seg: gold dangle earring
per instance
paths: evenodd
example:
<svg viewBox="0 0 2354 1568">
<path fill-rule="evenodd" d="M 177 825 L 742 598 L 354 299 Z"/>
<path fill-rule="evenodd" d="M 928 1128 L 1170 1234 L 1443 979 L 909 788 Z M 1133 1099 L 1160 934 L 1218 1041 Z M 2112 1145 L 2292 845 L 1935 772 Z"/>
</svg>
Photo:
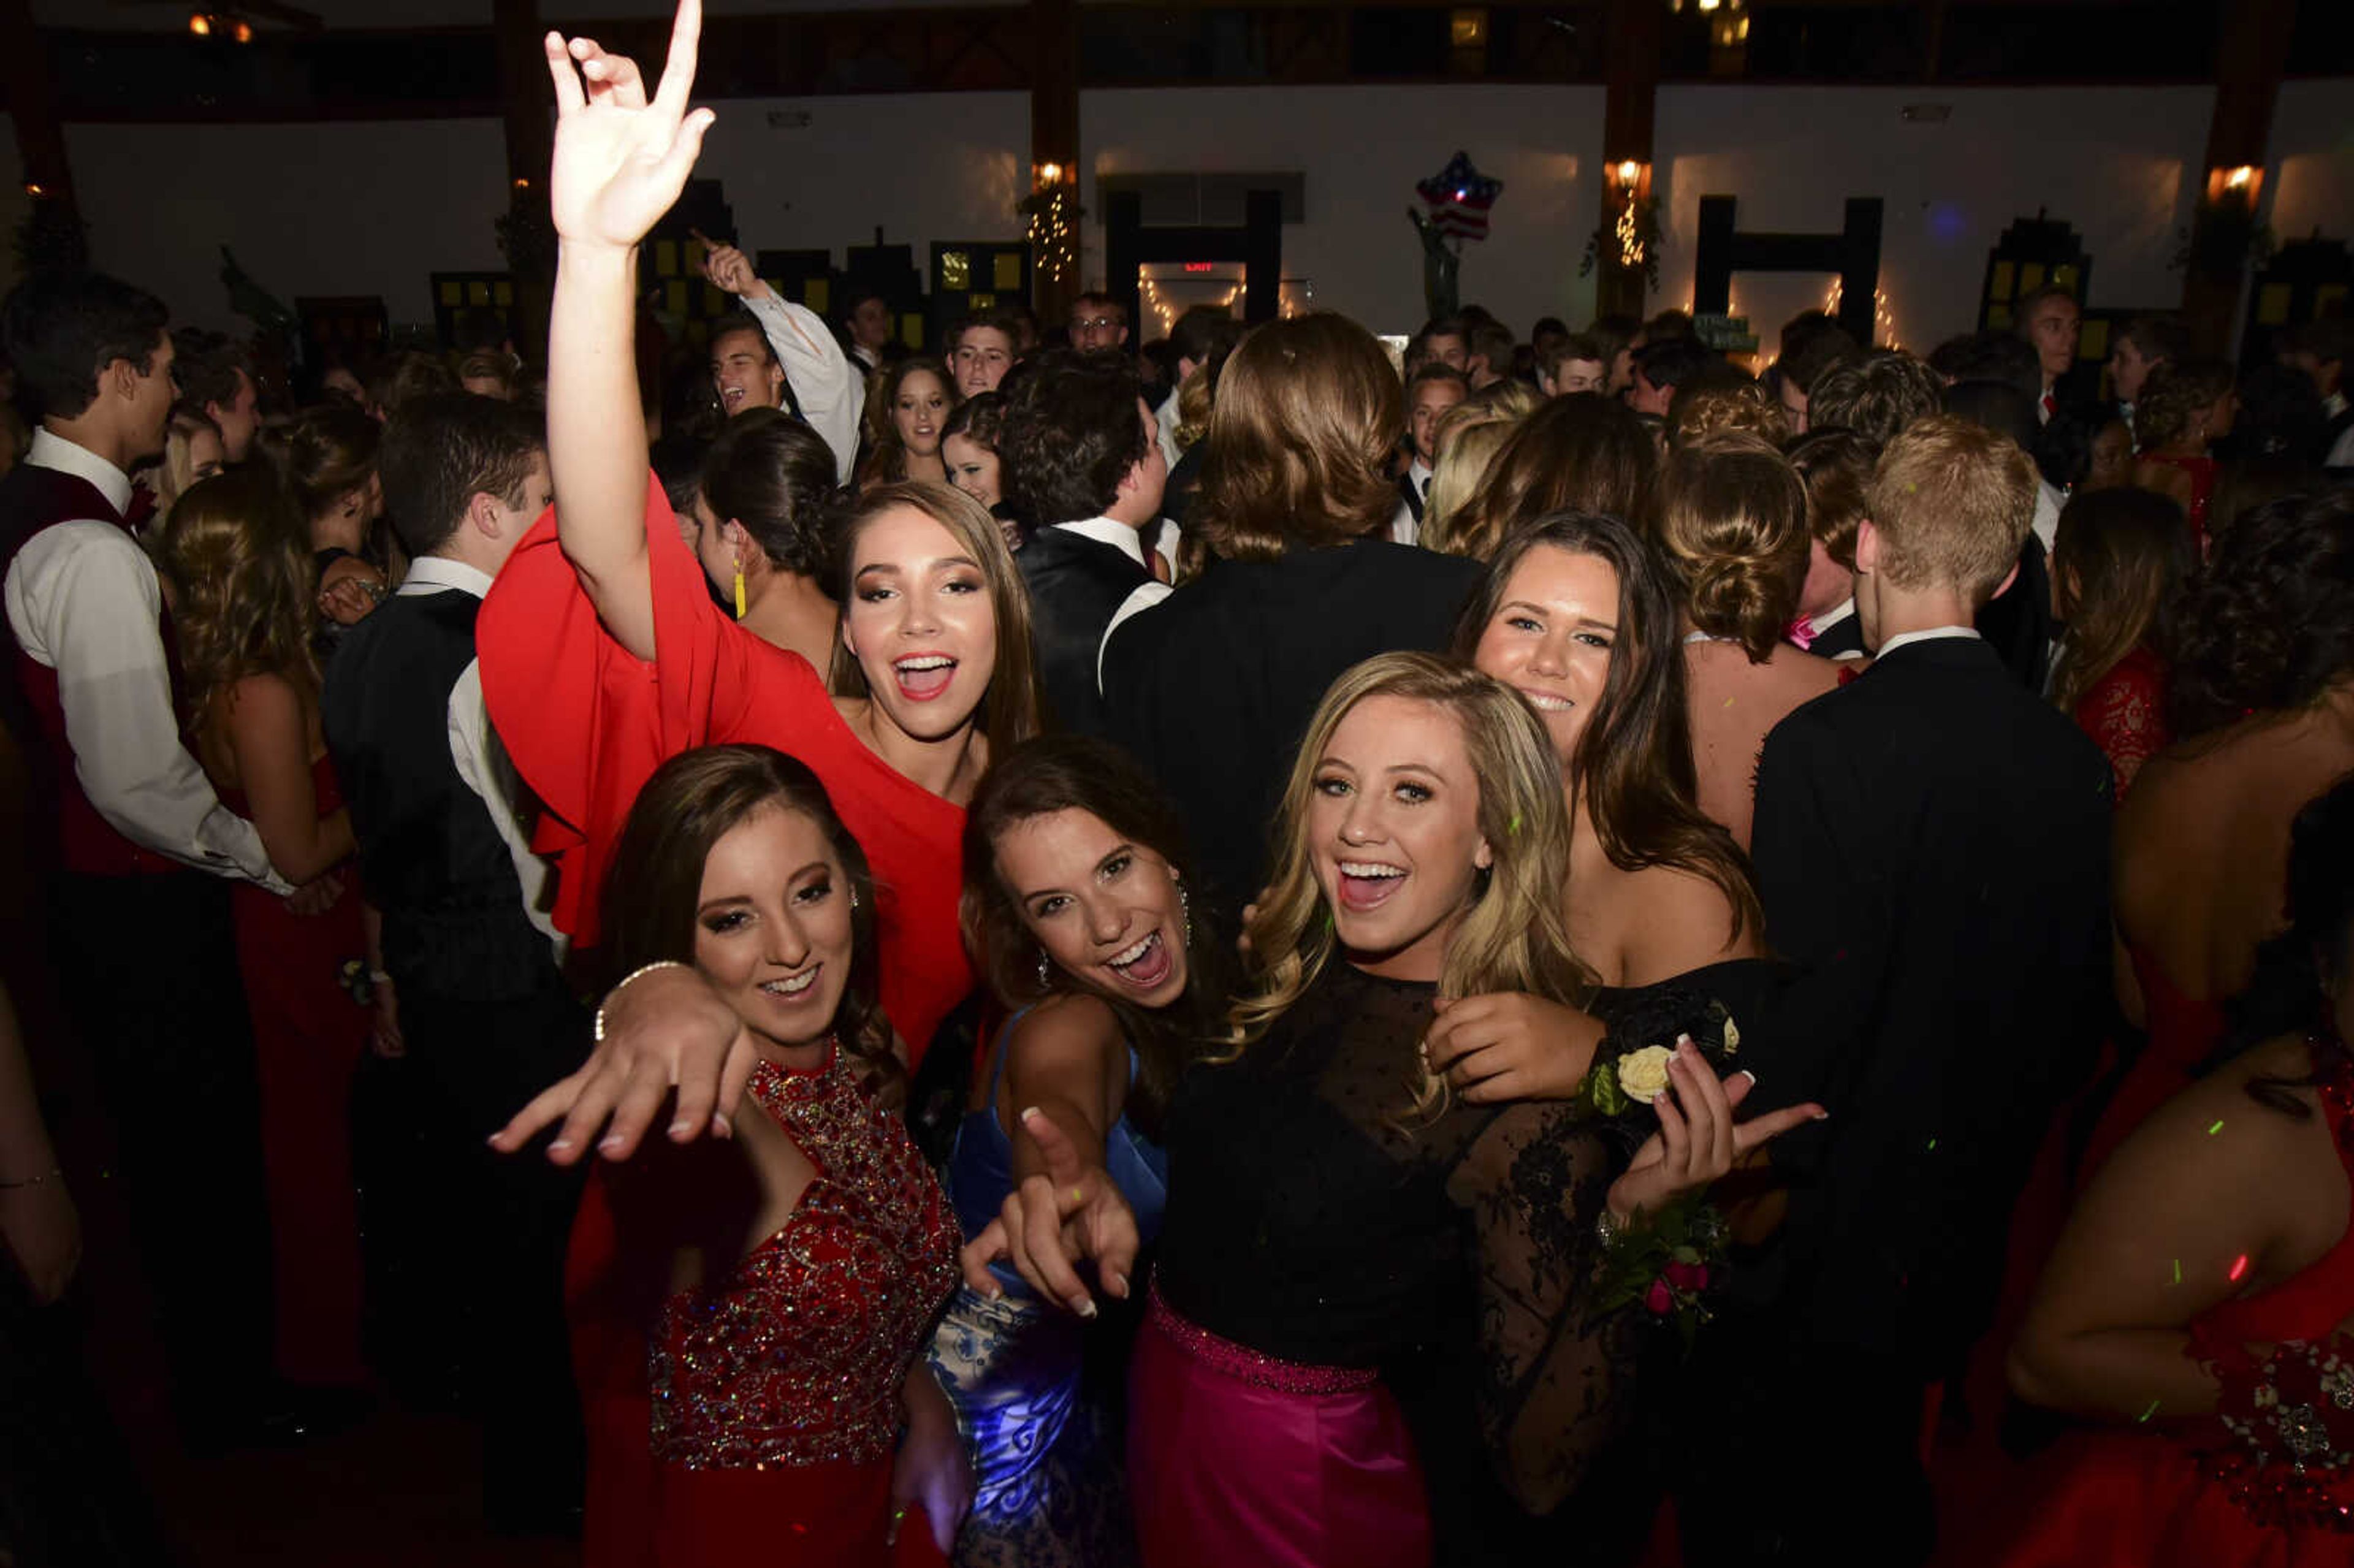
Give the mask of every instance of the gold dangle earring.
<svg viewBox="0 0 2354 1568">
<path fill-rule="evenodd" d="M 735 563 L 733 584 L 733 595 L 735 617 L 738 621 L 745 618 L 748 607 L 745 577 L 740 559 Z"/>
</svg>

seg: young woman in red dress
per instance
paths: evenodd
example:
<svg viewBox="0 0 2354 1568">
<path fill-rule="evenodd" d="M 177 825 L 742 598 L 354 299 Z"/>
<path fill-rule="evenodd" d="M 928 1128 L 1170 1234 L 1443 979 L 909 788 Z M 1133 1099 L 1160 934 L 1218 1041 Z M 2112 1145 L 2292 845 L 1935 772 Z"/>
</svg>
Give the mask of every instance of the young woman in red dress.
<svg viewBox="0 0 2354 1568">
<path fill-rule="evenodd" d="M 940 1022 L 973 988 L 956 924 L 963 809 L 991 755 L 1037 727 L 1026 597 L 994 523 L 969 498 L 943 484 L 890 484 L 867 492 L 840 524 L 842 627 L 831 686 L 805 658 L 763 642 L 712 604 L 702 570 L 648 470 L 631 354 L 636 243 L 674 199 L 695 159 L 710 111 L 685 115 L 700 6 L 683 5 L 662 93 L 650 104 L 635 65 L 585 39 L 550 43 L 560 111 L 551 188 L 560 255 L 550 334 L 549 449 L 557 503 L 517 548 L 485 601 L 477 627 L 485 700 L 503 743 L 545 808 L 537 847 L 559 857 L 557 923 L 585 946 L 596 941 L 595 890 L 636 792 L 663 759 L 697 745 L 736 742 L 771 745 L 811 767 L 873 861 L 879 884 L 884 1006 L 913 1067 Z"/>
<path fill-rule="evenodd" d="M 162 535 L 159 556 L 174 588 L 174 623 L 190 690 L 189 726 L 199 760 L 230 808 L 253 821 L 275 869 L 300 886 L 292 899 L 247 884 L 233 889 L 233 920 L 257 1054 L 275 1260 L 279 1372 L 302 1384 L 356 1386 L 367 1379 L 360 1351 L 360 1255 L 348 1109 L 352 1080 L 375 1020 L 342 982 L 367 952 L 360 895 L 353 881 L 354 836 L 325 749 L 318 705 L 320 677 L 311 647 L 313 571 L 301 518 L 270 473 L 249 469 L 201 481 L 179 497 Z"/>
<path fill-rule="evenodd" d="M 2078 493 L 2061 513 L 2052 561 L 2056 613 L 2068 628 L 2052 674 L 2052 701 L 2102 747 L 2111 764 L 2116 800 L 2122 805 L 2143 763 L 2169 745 L 2171 734 L 2167 715 L 2168 664 L 2163 653 L 2165 618 L 2178 589 L 2193 567 L 2192 547 L 2180 506 L 2151 491 L 2124 487 Z"/>
<path fill-rule="evenodd" d="M 755 1561 L 870 1568 L 890 1562 L 938 1562 L 971 1493 L 954 1414 L 920 1351 L 955 1278 L 956 1215 L 899 1119 L 866 1086 L 899 1073 L 875 993 L 875 892 L 864 858 L 809 768 L 768 747 L 716 746 L 689 751 L 658 768 L 624 826 L 610 871 L 607 959 L 635 984 L 663 969 L 688 969 L 737 1012 L 758 1063 L 726 1139 L 654 1148 L 610 1179 L 618 1244 L 614 1264 L 577 1309 L 624 1324 L 652 1399 L 638 1406 L 633 1446 L 599 1441 L 588 1499 L 587 1562 L 731 1568 Z"/>
<path fill-rule="evenodd" d="M 648 466 L 631 353 L 636 246 L 680 194 L 713 115 L 687 111 L 700 27 L 700 0 L 681 0 L 661 89 L 651 100 L 635 65 L 587 39 L 546 38 L 559 112 L 550 191 L 560 250 L 550 334 L 549 451 L 557 504 L 516 549 L 486 600 L 478 625 L 485 702 L 504 744 L 544 806 L 538 847 L 558 856 L 557 923 L 586 945 L 598 938 L 597 890 L 637 795 L 665 760 L 695 747 L 729 742 L 775 746 L 811 769 L 874 868 L 879 1002 L 908 1067 L 974 983 L 956 923 L 964 809 L 995 745 L 1011 746 L 1036 727 L 1026 599 L 994 524 L 971 500 L 943 485 L 887 485 L 864 495 L 840 524 L 842 623 L 832 690 L 804 657 L 767 643 L 720 612 Z M 659 1505 L 643 1482 L 651 1393 L 639 1327 L 610 1308 L 620 1240 L 602 1183 L 588 1189 L 568 1259 L 576 1363 L 589 1436 L 590 1495 L 609 1516 L 590 1532 L 589 1563 L 632 1562 L 628 1544 L 657 1537 L 646 1511 Z M 737 1114 L 758 1059 L 751 1032 L 701 973 L 669 967 L 625 987 L 610 1013 L 673 1022 L 722 1016 L 737 1071 L 719 1119 Z M 610 1079 L 614 1053 L 605 1049 L 540 1100 L 563 1104 Z M 570 1125 L 547 1150 L 560 1163 L 579 1158 L 583 1143 Z M 679 1110 L 697 1130 L 715 1122 L 709 1097 Z M 604 1152 L 623 1159 L 635 1138 L 608 1138 Z"/>
<path fill-rule="evenodd" d="M 2011 1384 L 2028 1400 L 2098 1420 L 2108 1426 L 2045 1458 L 2054 1481 L 2003 1560 L 2008 1568 L 2206 1568 L 2210 1563 L 2303 1568 L 2354 1563 L 2354 1345 L 2346 1338 L 2354 1318 L 2354 783 L 2342 783 L 2297 816 L 2286 877 L 2292 927 L 2263 948 L 2250 986 L 2233 1001 L 2223 1064 L 2158 1109 L 2130 1137 L 2084 1194 L 2052 1260 L 2011 1358 Z"/>
</svg>

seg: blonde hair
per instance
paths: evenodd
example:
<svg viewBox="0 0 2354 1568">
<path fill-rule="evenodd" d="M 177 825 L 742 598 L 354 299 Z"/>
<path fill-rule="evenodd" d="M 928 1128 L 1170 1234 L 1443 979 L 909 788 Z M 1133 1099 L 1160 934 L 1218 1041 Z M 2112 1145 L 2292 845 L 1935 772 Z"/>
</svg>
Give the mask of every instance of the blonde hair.
<svg viewBox="0 0 2354 1568">
<path fill-rule="evenodd" d="M 1961 589 L 1982 603 L 2014 568 L 2032 523 L 2037 495 L 2037 474 L 2032 461 L 2012 439 L 1958 417 L 1938 414 L 1914 420 L 1889 441 L 1876 466 L 1867 495 L 1868 519 L 1882 538 L 1878 569 L 1901 589 L 1939 585 Z"/>
<path fill-rule="evenodd" d="M 1478 823 L 1493 860 L 1447 944 L 1437 988 L 1448 998 L 1520 991 L 1574 1006 L 1589 997 L 1596 980 L 1571 949 L 1564 916 L 1564 877 L 1569 863 L 1570 830 L 1559 762 L 1544 726 L 1517 692 L 1464 663 L 1425 652 L 1391 652 L 1358 663 L 1334 681 L 1310 720 L 1293 763 L 1278 812 L 1276 863 L 1249 928 L 1249 971 L 1231 1008 L 1225 1048 L 1212 1059 L 1232 1061 L 1256 1042 L 1311 988 L 1333 956 L 1337 938 L 1307 834 L 1314 779 L 1335 732 L 1352 709 L 1370 697 L 1394 696 L 1442 708 L 1459 724 L 1478 794 Z M 1443 1112 L 1449 1098 L 1445 1082 L 1419 1065 L 1404 1064 L 1411 1119 L 1426 1120 Z"/>
<path fill-rule="evenodd" d="M 1670 452 L 1662 488 L 1657 539 L 1685 591 L 1685 609 L 1700 632 L 1737 640 L 1753 663 L 1765 662 L 1796 614 L 1809 558 L 1807 492 L 1794 467 L 1772 446 L 1752 435 L 1726 431 Z"/>
<path fill-rule="evenodd" d="M 198 482 L 194 471 L 192 445 L 195 437 L 209 430 L 218 439 L 217 428 L 211 418 L 200 412 L 184 408 L 174 410 L 167 427 L 164 452 L 148 473 L 148 482 L 155 497 L 157 515 L 167 519 L 176 500 Z"/>
<path fill-rule="evenodd" d="M 1713 379 L 1677 391 L 1668 416 L 1668 439 L 1671 449 L 1682 448 L 1717 434 L 1743 432 L 1778 446 L 1789 438 L 1787 420 L 1776 399 L 1756 381 L 1743 377 L 1720 382 Z"/>
<path fill-rule="evenodd" d="M 1481 488 L 1496 459 L 1517 428 L 1518 419 L 1461 403 L 1442 418 L 1433 440 L 1439 456 L 1427 491 L 1419 539 L 1424 547 L 1447 554 L 1467 555 L 1450 526 Z M 1471 417 L 1456 418 L 1469 408 Z"/>
</svg>

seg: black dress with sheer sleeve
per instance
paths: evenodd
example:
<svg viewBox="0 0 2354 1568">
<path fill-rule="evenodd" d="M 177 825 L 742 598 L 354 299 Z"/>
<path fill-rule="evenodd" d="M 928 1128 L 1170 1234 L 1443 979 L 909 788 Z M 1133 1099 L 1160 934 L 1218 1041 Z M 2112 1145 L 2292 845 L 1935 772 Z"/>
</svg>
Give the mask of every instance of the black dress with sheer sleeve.
<svg viewBox="0 0 2354 1568">
<path fill-rule="evenodd" d="M 1267 1355 L 1322 1366 L 1376 1369 L 1405 1411 L 1428 1487 L 1437 1560 L 1444 1564 L 1519 1562 L 1559 1552 L 1558 1508 L 1583 1486 L 1618 1435 L 1642 1330 L 1620 1314 L 1594 1321 L 1589 1302 L 1600 1250 L 1594 1224 L 1627 1152 L 1566 1105 L 1447 1106 L 1434 1118 L 1412 1112 L 1417 1046 L 1432 1020 L 1435 986 L 1380 980 L 1336 960 L 1268 1033 L 1232 1063 L 1195 1067 L 1181 1086 L 1166 1122 L 1171 1174 L 1157 1286 L 1171 1307 L 1200 1328 Z"/>
</svg>

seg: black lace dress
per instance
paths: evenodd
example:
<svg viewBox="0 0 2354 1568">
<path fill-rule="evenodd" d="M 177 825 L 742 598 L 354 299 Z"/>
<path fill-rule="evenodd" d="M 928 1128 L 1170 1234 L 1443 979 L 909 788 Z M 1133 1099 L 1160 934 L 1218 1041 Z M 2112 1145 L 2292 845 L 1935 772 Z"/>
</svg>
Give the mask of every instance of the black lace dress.
<svg viewBox="0 0 2354 1568">
<path fill-rule="evenodd" d="M 1376 1369 L 1406 1414 L 1428 1487 L 1437 1559 L 1443 1563 L 1514 1563 L 1559 1556 L 1560 1528 L 1546 1516 L 1578 1489 L 1617 1434 L 1642 1330 L 1620 1314 L 1597 1323 L 1585 1309 L 1599 1251 L 1594 1223 L 1628 1152 L 1564 1105 L 1470 1106 L 1454 1102 L 1435 1119 L 1417 1121 L 1409 1111 L 1416 1047 L 1432 1020 L 1433 986 L 1377 980 L 1336 960 L 1288 1014 L 1237 1062 L 1192 1071 L 1166 1118 L 1171 1181 L 1157 1284 L 1170 1306 L 1194 1324 L 1263 1354 L 1323 1366 Z"/>
</svg>

